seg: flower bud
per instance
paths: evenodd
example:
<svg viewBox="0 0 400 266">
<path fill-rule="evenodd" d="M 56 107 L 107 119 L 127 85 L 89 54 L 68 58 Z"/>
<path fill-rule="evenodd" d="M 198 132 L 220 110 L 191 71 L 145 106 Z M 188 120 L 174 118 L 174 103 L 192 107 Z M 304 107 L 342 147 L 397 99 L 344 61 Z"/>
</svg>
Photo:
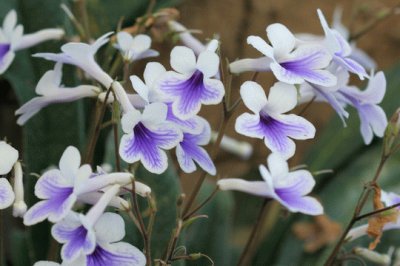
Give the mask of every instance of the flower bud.
<svg viewBox="0 0 400 266">
<path fill-rule="evenodd" d="M 396 149 L 399 140 L 400 126 L 400 108 L 395 111 L 395 112 L 390 119 L 387 127 L 385 133 L 384 138 L 383 155 L 387 157 L 388 156 L 390 156 L 392 152 Z"/>
</svg>

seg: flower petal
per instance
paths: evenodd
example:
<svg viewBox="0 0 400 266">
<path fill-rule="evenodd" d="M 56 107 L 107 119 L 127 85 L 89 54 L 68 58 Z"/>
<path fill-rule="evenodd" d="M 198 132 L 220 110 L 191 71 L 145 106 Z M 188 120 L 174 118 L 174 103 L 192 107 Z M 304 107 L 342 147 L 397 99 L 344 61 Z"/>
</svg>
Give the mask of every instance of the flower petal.
<svg viewBox="0 0 400 266">
<path fill-rule="evenodd" d="M 258 36 L 249 36 L 247 39 L 247 43 L 251 45 L 260 52 L 266 56 L 272 59 L 274 59 L 274 52 L 272 47 L 266 43 L 267 42 L 260 37 Z"/>
<path fill-rule="evenodd" d="M 292 85 L 281 82 L 276 82 L 273 87 L 271 87 L 268 97 L 268 102 L 266 107 L 270 112 L 278 114 L 286 113 L 296 107 L 297 101 L 297 92 L 296 88 Z"/>
<path fill-rule="evenodd" d="M 147 102 L 149 102 L 149 89 L 138 76 L 134 75 L 132 76 L 130 76 L 130 80 L 135 91 Z"/>
<path fill-rule="evenodd" d="M 268 156 L 267 161 L 268 167 L 270 175 L 271 175 L 273 180 L 277 180 L 285 178 L 289 173 L 289 169 L 287 161 L 280 155 L 275 153 L 272 153 Z M 274 181 L 274 185 L 275 187 L 275 183 Z"/>
<path fill-rule="evenodd" d="M 232 178 L 228 178 L 226 179 L 222 179 L 218 180 L 217 184 L 220 190 L 234 190 L 243 192 L 258 196 L 275 198 L 275 196 L 273 192 L 272 193 L 272 188 L 270 188 L 266 182 L 260 181 L 247 181 L 242 179 Z"/>
<path fill-rule="evenodd" d="M 289 197 L 285 198 L 283 202 L 281 201 L 282 204 L 292 212 L 299 212 L 310 215 L 322 215 L 323 213 L 323 208 L 320 202 L 316 200 L 316 199 L 312 197 L 306 196 L 307 197 L 302 197 L 298 198 L 294 197 Z"/>
<path fill-rule="evenodd" d="M 240 90 L 240 94 L 243 101 L 247 108 L 248 108 L 256 114 L 258 114 L 263 107 L 267 105 L 267 99 L 265 93 L 263 89 L 258 83 L 251 81 L 246 81 L 241 85 Z"/>
<path fill-rule="evenodd" d="M 157 84 L 156 84 L 159 79 L 166 73 L 166 70 L 164 66 L 157 62 L 149 62 L 146 66 L 143 74 L 146 85 L 153 89 L 155 88 Z"/>
<path fill-rule="evenodd" d="M 193 50 L 183 46 L 176 46 L 171 52 L 171 56 L 170 61 L 171 67 L 176 71 L 182 74 L 191 75 L 196 71 L 196 58 L 194 53 Z"/>
<path fill-rule="evenodd" d="M 279 61 L 279 58 L 286 55 L 291 52 L 294 48 L 295 46 L 296 40 L 293 34 L 289 31 L 287 27 L 282 24 L 278 23 L 274 23 L 274 24 L 269 25 L 266 30 L 267 32 L 268 38 L 271 43 L 274 50 L 274 55 Z"/>
<path fill-rule="evenodd" d="M 213 52 L 206 50 L 201 53 L 198 58 L 197 63 L 197 69 L 201 71 L 206 79 L 214 76 L 217 74 L 219 66 L 219 58 L 217 54 Z"/>
<path fill-rule="evenodd" d="M 126 133 L 131 133 L 136 125 L 142 118 L 142 114 L 137 110 L 134 109 L 129 112 L 124 114 L 121 119 L 121 123 L 123 131 Z"/>
<path fill-rule="evenodd" d="M 98 221 L 96 223 L 94 227 L 96 234 L 97 239 L 98 237 L 98 242 L 111 243 L 121 241 L 125 235 L 125 225 L 124 221 L 120 215 L 113 213 L 107 212 L 102 214 Z"/>
<path fill-rule="evenodd" d="M 0 141 L 0 159 L 1 157 L 0 164 L 0 176 L 3 175 L 8 174 L 12 169 L 12 168 L 17 161 L 19 156 L 19 152 L 14 148 L 10 145 L 8 144 L 4 141 Z"/>
<path fill-rule="evenodd" d="M 11 206 L 15 199 L 15 195 L 12 188 L 10 184 L 6 178 L 0 178 L 0 210 L 7 208 L 10 206 Z"/>
<path fill-rule="evenodd" d="M 70 147 L 67 147 L 65 151 L 64 151 L 59 163 L 59 168 L 62 174 L 65 178 L 67 178 L 72 181 L 75 177 L 77 173 L 81 163 L 81 156 L 77 148 L 76 148 L 72 146 L 68 146 Z"/>
<path fill-rule="evenodd" d="M 168 108 L 166 104 L 158 102 L 159 103 L 153 103 L 146 106 L 145 107 L 142 114 L 142 121 L 146 126 L 159 124 L 160 123 L 165 122 L 167 116 Z"/>
<path fill-rule="evenodd" d="M 260 128 L 259 123 L 260 125 L 260 116 L 257 114 L 253 114 L 245 113 L 241 115 L 236 119 L 235 128 L 236 132 L 245 136 L 262 139 L 264 136 L 263 132 Z"/>
</svg>

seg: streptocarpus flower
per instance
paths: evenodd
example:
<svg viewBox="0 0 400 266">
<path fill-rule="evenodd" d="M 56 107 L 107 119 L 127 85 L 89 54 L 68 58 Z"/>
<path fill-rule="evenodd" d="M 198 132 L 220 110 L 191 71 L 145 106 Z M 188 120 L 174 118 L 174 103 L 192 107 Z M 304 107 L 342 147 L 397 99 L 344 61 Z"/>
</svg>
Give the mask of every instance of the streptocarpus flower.
<svg viewBox="0 0 400 266">
<path fill-rule="evenodd" d="M 9 182 L 6 178 L 1 177 L 0 180 L 0 210 L 7 208 L 10 206 L 11 206 L 15 199 L 15 195 L 11 186 Z"/>
<path fill-rule="evenodd" d="M 63 262 L 74 263 L 82 261 L 86 261 L 85 265 L 119 265 L 145 265 L 145 258 L 142 252 L 127 243 L 117 243 L 128 248 L 124 250 L 116 250 L 111 248 L 125 236 L 125 226 L 123 220 L 119 215 L 112 213 L 103 213 L 112 198 L 117 194 L 120 187 L 119 185 L 114 185 L 107 190 L 96 204 L 90 209 L 86 215 L 70 212 L 68 216 L 53 226 L 51 231 L 54 238 L 59 242 L 63 244 L 61 251 L 61 255 Z"/>
<path fill-rule="evenodd" d="M 215 52 L 208 50 L 202 52 L 197 59 L 193 51 L 187 47 L 177 46 L 171 52 L 171 66 L 176 71 L 168 71 L 160 83 L 160 89 L 172 104 L 173 113 L 180 119 L 187 119 L 197 114 L 200 110 L 202 104 L 208 105 L 220 103 L 224 95 L 224 86 L 220 80 L 213 78 L 218 72 L 219 58 Z"/>
<path fill-rule="evenodd" d="M 214 164 L 207 152 L 202 146 L 208 144 L 210 140 L 211 136 L 211 131 L 209 123 L 205 119 L 201 119 L 203 127 L 202 131 L 198 134 L 194 134 L 183 132 L 183 140 L 177 145 L 176 150 L 176 155 L 180 166 L 182 170 L 186 173 L 193 173 L 196 169 L 196 163 L 205 171 L 211 175 L 216 175 L 216 169 Z"/>
<path fill-rule="evenodd" d="M 121 158 L 128 163 L 133 163 L 140 160 L 146 169 L 153 173 L 159 174 L 167 170 L 168 162 L 167 156 L 164 150 L 173 149 L 182 139 L 182 133 L 176 125 L 166 121 L 167 111 L 167 106 L 162 103 L 153 103 L 145 106 L 142 114 L 139 110 L 133 110 L 123 115 L 121 122 L 122 128 L 125 133 L 121 140 L 119 151 Z"/>
<path fill-rule="evenodd" d="M 278 82 L 271 88 L 267 99 L 262 87 L 255 82 L 247 81 L 241 86 L 240 93 L 244 103 L 254 114 L 246 113 L 239 116 L 236 121 L 235 128 L 238 133 L 250 137 L 264 139 L 265 145 L 273 152 L 281 154 L 284 158 L 289 158 L 293 156 L 295 152 L 295 143 L 289 138 L 298 139 L 309 139 L 314 137 L 315 133 L 315 129 L 313 125 L 305 119 L 299 116 L 292 114 L 283 114 L 294 108 L 297 102 L 297 92 L 294 86 L 280 82 Z"/>
<path fill-rule="evenodd" d="M 82 85 L 72 88 L 65 88 L 61 86 L 62 68 L 62 63 L 57 63 L 54 69 L 46 72 L 39 81 L 36 87 L 36 93 L 41 96 L 33 98 L 18 109 L 15 113 L 17 115 L 21 115 L 17 121 L 18 125 L 24 125 L 26 122 L 43 108 L 51 104 L 70 102 L 87 97 L 97 97 L 101 91 L 98 87 L 89 85 Z"/>
<path fill-rule="evenodd" d="M 41 200 L 29 209 L 24 216 L 24 225 L 32 225 L 42 221 L 47 218 L 52 222 L 56 222 L 64 218 L 72 208 L 76 201 L 81 201 L 85 199 L 93 200 L 93 193 L 98 193 L 101 189 L 113 184 L 125 185 L 131 183 L 131 174 L 127 173 L 115 173 L 98 176 L 91 178 L 92 171 L 89 165 L 80 165 L 81 159 L 79 152 L 75 147 L 70 146 L 64 152 L 60 160 L 59 169 L 49 170 L 40 177 L 35 186 L 35 195 Z"/>
<path fill-rule="evenodd" d="M 310 193 L 315 184 L 315 181 L 310 172 L 306 170 L 297 170 L 290 173 L 287 162 L 278 154 L 273 153 L 267 158 L 268 170 L 264 165 L 260 165 L 259 170 L 264 181 L 248 181 L 240 179 L 222 179 L 217 182 L 219 189 L 224 190 L 236 190 L 255 195 L 274 199 L 292 212 L 299 212 L 311 215 L 319 215 L 323 213 L 323 206 L 314 198 L 306 195 Z"/>
<path fill-rule="evenodd" d="M 325 46 L 329 51 L 332 56 L 333 61 L 339 65 L 343 67 L 349 71 L 358 75 L 361 80 L 368 76 L 363 66 L 354 60 L 350 58 L 352 51 L 350 44 L 347 41 L 337 30 L 330 28 L 321 10 L 319 8 L 317 11 L 322 26 L 325 34 Z"/>
<path fill-rule="evenodd" d="M 379 137 L 383 137 L 387 124 L 387 118 L 383 109 L 378 105 L 382 100 L 386 91 L 386 80 L 383 72 L 379 72 L 375 75 L 371 75 L 367 88 L 363 91 L 362 91 L 355 87 L 348 86 L 341 88 L 338 92 L 346 103 L 356 108 L 360 119 L 360 129 L 363 139 L 366 144 L 370 144 L 374 134 Z"/>
<path fill-rule="evenodd" d="M 88 74 L 93 78 L 99 82 L 106 88 L 110 88 L 111 84 L 113 83 L 113 79 L 105 72 L 104 72 L 96 62 L 94 56 L 99 49 L 110 40 L 108 37 L 113 33 L 111 32 L 105 34 L 99 38 L 92 44 L 81 43 L 77 43 L 71 42 L 63 45 L 61 48 L 62 53 L 57 54 L 51 53 L 37 53 L 32 56 L 44 58 L 51 61 L 60 62 L 66 64 L 74 65 L 80 68 Z"/>
<path fill-rule="evenodd" d="M 122 31 L 117 33 L 117 43 L 115 46 L 121 53 L 124 59 L 125 60 L 130 62 L 137 61 L 141 59 L 158 56 L 159 54 L 156 50 L 150 49 L 151 43 L 151 38 L 148 36 L 143 34 L 139 34 L 133 37 L 127 32 Z"/>
<path fill-rule="evenodd" d="M 17 15 L 15 10 L 10 10 L 4 19 L 2 27 L 0 29 L 0 74 L 6 71 L 12 62 L 15 56 L 15 52 L 19 50 L 25 49 L 33 46 L 45 41 L 55 39 L 55 40 L 60 39 L 64 36 L 65 32 L 61 29 L 44 29 L 34 33 L 23 35 L 23 25 L 17 25 Z"/>
<path fill-rule="evenodd" d="M 159 63 L 151 62 L 146 65 L 144 72 L 144 82 L 136 75 L 131 76 L 130 79 L 133 87 L 143 100 L 148 104 L 150 103 L 161 102 L 165 103 L 168 107 L 167 117 L 166 120 L 172 122 L 180 127 L 183 131 L 195 134 L 200 133 L 203 127 L 202 121 L 200 117 L 196 115 L 187 119 L 180 119 L 173 113 L 172 108 L 172 103 L 167 100 L 159 90 L 159 86 L 158 85 L 163 76 L 166 72 L 165 68 Z"/>
<path fill-rule="evenodd" d="M 271 45 L 267 44 L 263 39 L 257 36 L 248 36 L 247 42 L 267 57 L 273 60 L 269 66 L 272 71 L 278 80 L 290 84 L 300 84 L 306 81 L 316 84 L 326 86 L 333 86 L 336 82 L 336 77 L 326 70 L 324 70 L 329 64 L 332 58 L 328 51 L 321 45 L 315 44 L 299 43 L 291 32 L 282 24 L 276 23 L 267 27 L 266 31 Z"/>
</svg>

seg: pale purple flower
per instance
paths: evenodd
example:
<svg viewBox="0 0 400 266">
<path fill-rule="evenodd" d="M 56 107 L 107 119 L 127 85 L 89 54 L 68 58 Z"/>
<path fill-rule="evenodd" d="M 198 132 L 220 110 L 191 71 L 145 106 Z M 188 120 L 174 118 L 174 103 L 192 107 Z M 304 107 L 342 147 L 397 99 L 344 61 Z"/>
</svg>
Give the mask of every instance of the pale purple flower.
<svg viewBox="0 0 400 266">
<path fill-rule="evenodd" d="M 358 75 L 360 79 L 363 79 L 368 76 L 368 75 L 363 66 L 351 58 L 350 58 L 352 51 L 351 46 L 343 36 L 336 30 L 330 28 L 321 10 L 319 8 L 317 11 L 323 29 L 325 34 L 325 41 L 324 39 L 325 46 L 329 51 L 332 56 L 333 61 L 337 64 L 343 67 L 349 71 L 353 73 Z"/>
<path fill-rule="evenodd" d="M 155 62 L 151 62 L 146 65 L 144 73 L 144 82 L 136 75 L 131 76 L 130 78 L 132 85 L 135 90 L 145 102 L 145 104 L 153 103 L 157 102 L 161 102 L 165 103 L 168 107 L 167 116 L 166 120 L 172 122 L 178 126 L 184 131 L 192 134 L 200 133 L 203 127 L 202 121 L 200 117 L 196 115 L 187 119 L 181 119 L 175 115 L 172 109 L 173 104 L 166 99 L 160 91 L 158 86 L 161 79 L 162 79 L 166 72 L 165 68 L 160 64 Z"/>
<path fill-rule="evenodd" d="M 278 82 L 271 88 L 267 99 L 262 87 L 255 82 L 247 81 L 241 86 L 240 93 L 244 103 L 254 114 L 246 113 L 239 116 L 236 121 L 235 128 L 238 133 L 250 137 L 264 139 L 265 145 L 273 152 L 281 154 L 284 158 L 289 158 L 293 156 L 295 152 L 295 144 L 291 138 L 296 139 L 309 139 L 314 137 L 315 133 L 315 129 L 313 125 L 305 119 L 294 114 L 283 114 L 295 108 L 297 101 L 297 92 L 295 87 L 286 83 Z"/>
<path fill-rule="evenodd" d="M 167 113 L 167 106 L 162 103 L 153 103 L 145 106 L 142 114 L 139 110 L 133 110 L 123 115 L 121 122 L 122 128 L 125 133 L 121 140 L 119 151 L 121 158 L 128 163 L 133 163 L 137 161 L 141 161 L 144 167 L 151 172 L 159 174 L 165 171 L 168 165 L 168 159 L 165 151 L 174 148 L 182 138 L 182 133 L 179 128 L 172 123 L 166 121 Z"/>
<path fill-rule="evenodd" d="M 113 83 L 113 79 L 105 72 L 101 68 L 96 62 L 94 57 L 97 51 L 105 44 L 109 42 L 109 36 L 113 33 L 111 32 L 105 34 L 99 38 L 92 44 L 81 43 L 71 42 L 63 45 L 61 48 L 62 53 L 57 54 L 51 53 L 37 53 L 32 56 L 44 58 L 51 61 L 60 62 L 66 64 L 74 65 L 78 67 L 84 71 L 93 78 L 99 82 L 106 88 L 110 88 L 111 84 Z"/>
<path fill-rule="evenodd" d="M 151 45 L 151 38 L 148 36 L 143 34 L 139 34 L 133 37 L 127 32 L 122 31 L 117 33 L 117 44 L 114 45 L 121 53 L 124 59 L 125 60 L 130 62 L 137 61 L 141 59 L 158 56 L 159 54 L 156 50 L 150 49 Z"/>
<path fill-rule="evenodd" d="M 39 81 L 36 87 L 36 93 L 41 96 L 32 99 L 16 110 L 15 114 L 20 116 L 16 122 L 20 125 L 24 125 L 26 122 L 43 108 L 51 104 L 58 103 L 72 102 L 85 97 L 97 97 L 101 91 L 98 87 L 89 85 L 82 85 L 72 88 L 63 87 L 61 84 L 62 74 L 62 63 L 57 63 L 54 69 L 46 72 Z"/>
<path fill-rule="evenodd" d="M 266 31 L 271 45 L 267 44 L 263 39 L 257 36 L 248 36 L 247 42 L 267 57 L 272 60 L 269 66 L 277 79 L 283 82 L 291 84 L 300 84 L 306 81 L 316 84 L 326 86 L 333 86 L 336 82 L 336 77 L 328 71 L 324 69 L 328 66 L 332 58 L 328 51 L 323 46 L 316 44 L 308 44 L 303 42 L 299 42 L 289 30 L 282 24 L 276 23 L 267 27 Z"/>
<path fill-rule="evenodd" d="M 386 91 L 386 80 L 383 72 L 379 72 L 375 75 L 372 74 L 367 87 L 363 92 L 357 88 L 348 86 L 342 88 L 337 92 L 343 97 L 343 101 L 357 109 L 360 120 L 360 129 L 363 139 L 366 144 L 370 144 L 374 134 L 379 137 L 383 137 L 387 124 L 387 118 L 385 112 L 378 104 L 381 103 Z"/>
<path fill-rule="evenodd" d="M 55 40 L 60 39 L 64 36 L 65 32 L 61 29 L 44 29 L 34 33 L 23 35 L 23 25 L 17 25 L 17 15 L 15 10 L 10 10 L 7 14 L 3 21 L 3 25 L 0 29 L 0 74 L 6 71 L 12 62 L 15 56 L 15 52 L 19 50 L 25 49 L 33 46 L 45 41 L 54 39 Z"/>
<path fill-rule="evenodd" d="M 0 181 L 0 210 L 7 208 L 11 206 L 15 199 L 15 195 L 11 186 L 9 182 L 6 178 L 2 178 L 1 176 Z"/>
<path fill-rule="evenodd" d="M 120 242 L 125 235 L 125 227 L 123 219 L 119 215 L 112 213 L 103 213 L 112 198 L 118 193 L 119 185 L 115 185 L 107 190 L 97 203 L 90 209 L 86 215 L 70 212 L 68 216 L 56 224 L 52 228 L 52 235 L 58 242 L 63 244 L 61 251 L 61 257 L 64 262 L 73 264 L 78 262 L 85 261 L 84 265 L 144 265 L 146 260 L 143 253 L 131 245 L 127 243 Z M 123 246 L 127 249 L 114 249 L 118 246 Z"/>
<path fill-rule="evenodd" d="M 224 190 L 236 190 L 255 195 L 273 199 L 277 201 L 292 212 L 299 212 L 311 215 L 319 215 L 323 214 L 323 207 L 314 197 L 307 196 L 312 190 L 315 185 L 315 180 L 309 171 L 305 170 L 298 170 L 290 172 L 286 161 L 278 154 L 273 153 L 267 158 L 268 170 L 264 165 L 260 165 L 259 168 L 260 173 L 264 181 L 248 181 L 240 179 L 222 179 L 217 182 L 219 189 Z"/>
<path fill-rule="evenodd" d="M 194 172 L 197 168 L 196 163 L 205 171 L 211 175 L 216 175 L 216 169 L 214 164 L 207 152 L 202 146 L 208 144 L 210 140 L 211 136 L 211 129 L 209 123 L 205 119 L 201 119 L 203 127 L 201 132 L 197 134 L 187 133 L 189 132 L 183 132 L 183 140 L 177 145 L 176 150 L 176 154 L 178 162 L 182 170 L 186 173 L 190 173 Z"/>
<path fill-rule="evenodd" d="M 24 225 L 32 225 L 47 219 L 52 222 L 56 222 L 64 218 L 72 208 L 75 202 L 87 199 L 89 203 L 99 196 L 99 190 L 100 190 L 112 184 L 116 184 L 125 185 L 130 183 L 132 176 L 128 173 L 119 173 L 107 174 L 91 178 L 92 172 L 90 165 L 81 165 L 81 157 L 78 150 L 74 147 L 70 146 L 64 152 L 59 163 L 59 169 L 53 169 L 46 172 L 40 177 L 35 186 L 35 195 L 41 200 L 29 209 L 24 216 Z"/>
<path fill-rule="evenodd" d="M 198 56 L 197 61 L 193 50 L 182 46 L 176 46 L 171 52 L 171 66 L 176 71 L 168 71 L 160 84 L 160 89 L 172 104 L 173 113 L 180 119 L 187 119 L 197 114 L 200 110 L 202 104 L 208 105 L 220 103 L 225 93 L 223 83 L 219 80 L 211 77 L 217 76 L 219 64 L 219 58 L 217 54 L 210 50 L 205 50 Z"/>
</svg>

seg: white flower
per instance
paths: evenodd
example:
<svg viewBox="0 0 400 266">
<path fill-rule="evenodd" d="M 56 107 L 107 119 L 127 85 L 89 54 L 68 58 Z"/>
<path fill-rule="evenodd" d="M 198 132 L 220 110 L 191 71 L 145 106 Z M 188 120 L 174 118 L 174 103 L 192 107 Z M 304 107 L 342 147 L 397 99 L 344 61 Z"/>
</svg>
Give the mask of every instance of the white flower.
<svg viewBox="0 0 400 266">
<path fill-rule="evenodd" d="M 151 38 L 148 36 L 143 34 L 139 34 L 133 37 L 127 32 L 122 31 L 117 34 L 117 43 L 115 46 L 121 53 L 124 59 L 124 60 L 132 62 L 137 61 L 141 59 L 158 56 L 159 54 L 157 51 L 150 49 L 151 43 Z"/>
</svg>

